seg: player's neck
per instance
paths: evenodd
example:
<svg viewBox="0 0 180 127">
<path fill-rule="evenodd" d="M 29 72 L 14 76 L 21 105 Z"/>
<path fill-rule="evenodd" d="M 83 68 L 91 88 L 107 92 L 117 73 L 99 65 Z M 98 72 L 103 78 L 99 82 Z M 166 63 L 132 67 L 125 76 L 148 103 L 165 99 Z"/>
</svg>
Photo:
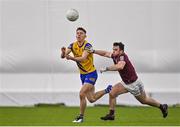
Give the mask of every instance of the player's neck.
<svg viewBox="0 0 180 127">
<path fill-rule="evenodd" d="M 78 41 L 78 46 L 80 47 L 84 44 L 85 40 L 81 41 Z"/>
<path fill-rule="evenodd" d="M 121 55 L 125 54 L 124 53 L 124 51 L 119 54 Z"/>
<path fill-rule="evenodd" d="M 123 52 L 118 55 L 116 56 L 118 57 L 124 54 L 124 52 Z"/>
</svg>

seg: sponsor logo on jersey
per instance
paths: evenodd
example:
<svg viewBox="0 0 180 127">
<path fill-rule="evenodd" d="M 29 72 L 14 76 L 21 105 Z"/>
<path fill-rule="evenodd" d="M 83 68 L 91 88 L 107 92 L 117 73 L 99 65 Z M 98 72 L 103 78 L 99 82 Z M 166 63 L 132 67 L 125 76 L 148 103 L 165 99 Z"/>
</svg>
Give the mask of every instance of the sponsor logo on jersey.
<svg viewBox="0 0 180 127">
<path fill-rule="evenodd" d="M 95 80 L 95 78 L 89 78 L 89 80 L 94 82 Z"/>
<path fill-rule="evenodd" d="M 124 56 L 120 56 L 120 61 L 124 61 Z"/>
</svg>

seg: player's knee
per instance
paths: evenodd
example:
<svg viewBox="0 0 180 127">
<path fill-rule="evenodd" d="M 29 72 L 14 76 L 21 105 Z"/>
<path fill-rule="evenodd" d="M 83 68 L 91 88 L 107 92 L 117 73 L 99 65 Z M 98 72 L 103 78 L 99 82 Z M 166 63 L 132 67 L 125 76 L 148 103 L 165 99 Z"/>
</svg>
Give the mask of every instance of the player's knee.
<svg viewBox="0 0 180 127">
<path fill-rule="evenodd" d="M 111 98 L 115 98 L 116 97 L 115 93 L 111 92 L 110 91 L 109 95 Z"/>
<path fill-rule="evenodd" d="M 79 95 L 80 99 L 82 99 L 86 97 L 85 93 L 84 92 L 80 92 Z"/>
<path fill-rule="evenodd" d="M 93 99 L 89 99 L 90 104 L 91 103 L 93 103 L 97 100 Z"/>
<path fill-rule="evenodd" d="M 142 104 L 147 104 L 147 103 L 146 99 L 142 100 L 139 102 Z"/>
</svg>

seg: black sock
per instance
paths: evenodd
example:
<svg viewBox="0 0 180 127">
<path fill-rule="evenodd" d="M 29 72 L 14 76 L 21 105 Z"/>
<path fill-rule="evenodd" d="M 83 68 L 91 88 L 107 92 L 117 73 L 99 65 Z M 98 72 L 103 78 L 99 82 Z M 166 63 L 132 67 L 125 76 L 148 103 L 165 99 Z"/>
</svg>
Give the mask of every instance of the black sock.
<svg viewBox="0 0 180 127">
<path fill-rule="evenodd" d="M 114 110 L 109 110 L 109 114 L 112 115 L 114 115 Z"/>
<path fill-rule="evenodd" d="M 78 115 L 82 118 L 83 118 L 83 114 Z"/>
<path fill-rule="evenodd" d="M 161 103 L 159 107 L 162 111 L 163 108 L 163 105 Z"/>
</svg>

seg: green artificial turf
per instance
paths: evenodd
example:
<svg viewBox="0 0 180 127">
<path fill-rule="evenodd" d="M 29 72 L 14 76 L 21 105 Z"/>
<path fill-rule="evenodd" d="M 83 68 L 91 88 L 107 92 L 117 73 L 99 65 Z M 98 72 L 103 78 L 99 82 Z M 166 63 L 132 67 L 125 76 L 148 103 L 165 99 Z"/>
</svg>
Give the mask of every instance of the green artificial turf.
<svg viewBox="0 0 180 127">
<path fill-rule="evenodd" d="M 41 107 L 0 107 L 0 125 L 3 126 L 7 126 L 5 125 L 12 126 L 31 126 L 35 125 L 38 126 L 72 126 L 123 126 L 121 125 L 130 126 L 165 126 L 180 125 L 180 108 L 178 107 L 170 107 L 169 109 L 169 113 L 168 117 L 164 119 L 159 109 L 151 107 L 117 107 L 116 110 L 116 119 L 113 121 L 104 121 L 100 120 L 100 117 L 105 115 L 108 111 L 108 107 L 87 107 L 84 122 L 82 123 L 72 123 L 72 121 L 76 116 L 79 112 L 79 107 L 75 107 L 55 106 L 49 106 L 43 107 L 39 106 Z"/>
</svg>

